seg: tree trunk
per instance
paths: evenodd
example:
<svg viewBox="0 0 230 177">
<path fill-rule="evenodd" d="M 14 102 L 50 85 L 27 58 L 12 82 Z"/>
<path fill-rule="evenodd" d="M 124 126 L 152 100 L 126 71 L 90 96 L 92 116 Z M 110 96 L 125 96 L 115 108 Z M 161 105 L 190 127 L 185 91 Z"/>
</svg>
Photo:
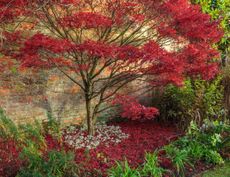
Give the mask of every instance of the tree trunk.
<svg viewBox="0 0 230 177">
<path fill-rule="evenodd" d="M 91 99 L 88 99 L 86 96 L 86 112 L 87 126 L 89 135 L 93 135 L 92 136 L 95 134 L 95 130 L 93 118 L 92 108 L 91 103 Z"/>
</svg>

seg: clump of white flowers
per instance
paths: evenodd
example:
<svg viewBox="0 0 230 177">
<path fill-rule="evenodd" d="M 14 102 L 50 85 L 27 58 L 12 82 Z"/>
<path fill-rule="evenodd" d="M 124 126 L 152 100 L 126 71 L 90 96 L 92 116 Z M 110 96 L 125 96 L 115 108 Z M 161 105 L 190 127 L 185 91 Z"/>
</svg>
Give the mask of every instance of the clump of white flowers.
<svg viewBox="0 0 230 177">
<path fill-rule="evenodd" d="M 95 128 L 95 136 L 88 135 L 85 128 L 81 128 L 73 126 L 68 127 L 65 131 L 64 136 L 64 142 L 70 146 L 76 149 L 84 148 L 91 149 L 96 148 L 98 145 L 103 144 L 108 147 L 109 145 L 116 144 L 120 143 L 123 139 L 125 139 L 129 137 L 129 135 L 122 132 L 121 128 L 118 126 L 109 125 L 103 124 L 97 124 Z"/>
</svg>

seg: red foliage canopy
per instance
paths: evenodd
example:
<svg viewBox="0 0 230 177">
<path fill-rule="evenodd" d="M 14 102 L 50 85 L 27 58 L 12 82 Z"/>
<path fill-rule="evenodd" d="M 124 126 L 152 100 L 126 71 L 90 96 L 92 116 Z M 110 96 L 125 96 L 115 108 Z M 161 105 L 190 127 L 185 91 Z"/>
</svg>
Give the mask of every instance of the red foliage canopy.
<svg viewBox="0 0 230 177">
<path fill-rule="evenodd" d="M 65 75 L 68 75 L 66 71 L 68 69 L 75 71 L 77 76 L 81 77 L 80 81 L 67 76 L 84 90 L 87 100 L 91 100 L 99 97 L 99 102 L 94 108 L 95 115 L 100 112 L 99 106 L 112 97 L 124 86 L 128 83 L 138 78 L 142 78 L 148 75 L 148 82 L 155 86 L 158 85 L 162 86 L 171 83 L 178 85 L 182 85 L 185 77 L 190 76 L 200 76 L 206 79 L 210 79 L 214 77 L 218 70 L 218 65 L 215 59 L 218 58 L 218 52 L 212 47 L 214 43 L 218 41 L 223 34 L 218 28 L 217 22 L 212 22 L 207 14 L 203 14 L 199 6 L 192 5 L 186 0 L 134 0 L 131 2 L 125 0 L 16 0 L 10 1 L 4 0 L 0 0 L 0 5 L 1 9 L 0 15 L 1 23 L 7 32 L 3 32 L 4 45 L 2 45 L 0 52 L 18 59 L 21 63 L 21 67 L 44 68 L 58 67 Z M 25 23 L 29 24 L 33 23 L 33 30 L 28 31 L 22 28 Z M 137 108 L 141 113 L 144 109 L 137 106 Z M 147 112 L 155 112 L 156 110 L 147 109 Z M 8 32 L 15 26 L 14 31 Z"/>
</svg>

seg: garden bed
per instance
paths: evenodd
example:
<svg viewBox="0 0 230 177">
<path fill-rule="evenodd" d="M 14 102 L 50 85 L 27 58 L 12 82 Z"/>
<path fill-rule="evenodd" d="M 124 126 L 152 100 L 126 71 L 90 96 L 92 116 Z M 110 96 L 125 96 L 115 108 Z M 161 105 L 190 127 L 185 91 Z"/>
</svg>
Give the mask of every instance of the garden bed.
<svg viewBox="0 0 230 177">
<path fill-rule="evenodd" d="M 114 165 L 116 161 L 122 161 L 126 159 L 130 163 L 133 168 L 139 165 L 144 162 L 145 154 L 147 152 L 152 152 L 157 149 L 167 144 L 171 141 L 177 138 L 179 134 L 174 127 L 168 126 L 163 125 L 154 121 L 138 122 L 140 121 L 127 121 L 129 122 L 113 123 L 108 126 L 119 126 L 123 134 L 128 136 L 119 142 L 115 144 L 113 142 L 104 144 L 104 143 L 99 144 L 96 148 L 89 149 L 85 148 L 81 148 L 75 149 L 65 143 L 64 145 L 66 150 L 70 150 L 75 152 L 75 157 L 76 163 L 80 165 L 85 171 L 84 173 L 90 173 L 90 175 L 98 175 L 105 172 L 108 169 Z M 18 157 L 19 152 L 16 148 L 14 143 L 9 141 L 9 144 L 3 141 L 0 145 L 0 153 L 2 160 L 0 171 L 0 176 L 4 176 L 6 177 L 15 175 L 19 169 L 22 162 Z M 46 137 L 47 145 L 49 150 L 60 149 L 60 144 L 49 136 Z"/>
<path fill-rule="evenodd" d="M 165 126 L 155 122 L 151 121 L 143 122 L 137 122 L 133 121 L 129 122 L 125 122 L 113 124 L 121 127 L 122 132 L 130 136 L 117 145 L 105 146 L 103 144 L 94 149 L 89 150 L 88 152 L 84 149 L 80 149 L 76 150 L 76 161 L 80 163 L 86 159 L 84 154 L 88 154 L 88 163 L 86 163 L 84 167 L 89 170 L 98 169 L 104 171 L 106 170 L 115 164 L 115 161 L 122 161 L 126 159 L 133 167 L 137 166 L 144 162 L 145 154 L 147 152 L 152 152 L 157 149 L 167 144 L 171 141 L 175 139 L 179 134 L 174 127 Z"/>
<path fill-rule="evenodd" d="M 153 121 L 125 121 L 117 123 L 111 123 L 107 125 L 103 124 L 99 124 L 96 129 L 96 137 L 88 136 L 85 130 L 81 128 L 72 126 L 63 130 L 62 142 L 49 135 L 45 135 L 46 148 L 43 152 L 44 159 L 48 158 L 48 154 L 54 150 L 57 152 L 64 150 L 64 153 L 70 151 L 74 153 L 73 162 L 76 164 L 80 174 L 85 177 L 93 177 L 108 176 L 107 171 L 118 164 L 116 162 L 123 163 L 125 160 L 132 169 L 136 169 L 143 166 L 146 162 L 146 153 L 153 153 L 158 151 L 158 156 L 159 168 L 170 170 L 169 174 L 166 170 L 165 176 L 172 176 L 178 172 L 175 166 L 166 154 L 167 150 L 161 148 L 166 145 L 171 144 L 180 137 L 182 137 L 184 134 L 176 130 L 175 126 L 163 124 Z M 26 160 L 20 158 L 20 149 L 14 140 L 6 139 L 8 140 L 0 141 L 0 177 L 15 177 L 25 164 L 28 164 Z M 186 164 L 184 174 L 186 176 L 192 176 L 199 174 L 208 169 L 211 169 L 215 166 L 199 159 L 193 166 Z M 179 154 L 181 153 L 179 149 Z"/>
</svg>

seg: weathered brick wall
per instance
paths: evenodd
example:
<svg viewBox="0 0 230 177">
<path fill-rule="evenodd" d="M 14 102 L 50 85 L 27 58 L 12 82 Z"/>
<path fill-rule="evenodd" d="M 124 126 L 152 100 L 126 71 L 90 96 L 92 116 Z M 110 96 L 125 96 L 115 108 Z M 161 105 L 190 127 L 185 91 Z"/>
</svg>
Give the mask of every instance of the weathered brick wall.
<svg viewBox="0 0 230 177">
<path fill-rule="evenodd" d="M 62 120 L 65 122 L 73 121 L 78 122 L 84 117 L 84 100 L 80 91 L 72 82 L 67 79 L 60 73 L 54 70 L 55 71 L 40 73 L 15 73 L 1 74 L 0 79 L 0 106 L 5 110 L 7 115 L 14 120 L 21 123 L 34 121 L 34 119 L 42 120 L 47 118 L 46 114 L 48 111 L 51 112 L 54 117 Z"/>
<path fill-rule="evenodd" d="M 7 115 L 17 123 L 33 122 L 35 119 L 39 120 L 43 120 L 47 118 L 47 111 L 51 112 L 54 117 L 60 120 L 64 123 L 80 123 L 84 120 L 85 114 L 85 110 L 84 99 L 83 94 L 78 86 L 77 86 L 60 72 L 56 70 L 46 72 L 20 72 L 14 73 L 10 72 L 8 73 L 0 74 L 0 106 L 5 110 Z M 143 83 L 137 83 L 131 84 L 125 88 L 124 92 L 130 93 L 139 86 L 143 86 Z M 148 93 L 145 97 L 141 92 L 142 103 L 148 104 L 149 100 L 151 100 L 151 95 Z"/>
</svg>

